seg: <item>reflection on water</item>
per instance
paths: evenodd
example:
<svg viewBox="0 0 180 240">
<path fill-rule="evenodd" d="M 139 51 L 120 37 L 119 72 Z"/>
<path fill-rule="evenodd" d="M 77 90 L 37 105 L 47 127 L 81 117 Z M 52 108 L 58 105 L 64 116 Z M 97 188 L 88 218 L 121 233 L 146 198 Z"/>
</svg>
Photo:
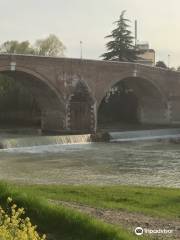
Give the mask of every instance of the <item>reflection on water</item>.
<svg viewBox="0 0 180 240">
<path fill-rule="evenodd" d="M 159 143 L 148 142 L 144 143 L 126 143 L 122 144 L 110 143 L 99 143 L 85 144 L 63 145 L 41 146 L 35 147 L 0 150 L 0 179 L 2 179 L 19 182 L 32 183 L 41 183 L 50 184 L 54 183 L 61 184 L 130 184 L 146 185 L 167 186 L 180 187 L 180 147 L 178 144 L 168 143 Z"/>
</svg>

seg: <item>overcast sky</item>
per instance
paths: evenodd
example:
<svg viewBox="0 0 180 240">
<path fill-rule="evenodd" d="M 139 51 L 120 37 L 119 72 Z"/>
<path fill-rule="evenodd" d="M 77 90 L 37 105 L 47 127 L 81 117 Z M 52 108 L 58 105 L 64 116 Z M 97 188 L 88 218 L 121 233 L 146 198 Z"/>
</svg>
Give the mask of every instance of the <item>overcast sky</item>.
<svg viewBox="0 0 180 240">
<path fill-rule="evenodd" d="M 83 57 L 86 58 L 98 59 L 101 54 L 105 51 L 105 45 L 106 41 L 104 38 L 113 28 L 112 22 L 117 20 L 122 10 L 127 10 L 126 17 L 130 19 L 134 26 L 134 20 L 138 19 L 138 39 L 142 41 L 148 41 L 151 48 L 155 49 L 156 53 L 156 60 L 164 60 L 167 64 L 168 54 L 170 54 L 170 66 L 180 66 L 180 60 L 180 1 L 178 0 L 127 0 L 14 0 L 10 1 L 6 0 L 0 0 L 0 43 L 9 40 L 28 40 L 33 42 L 37 39 L 45 37 L 51 33 L 56 34 L 63 42 L 67 46 L 66 56 L 71 57 L 80 57 L 80 40 L 83 41 Z"/>
</svg>

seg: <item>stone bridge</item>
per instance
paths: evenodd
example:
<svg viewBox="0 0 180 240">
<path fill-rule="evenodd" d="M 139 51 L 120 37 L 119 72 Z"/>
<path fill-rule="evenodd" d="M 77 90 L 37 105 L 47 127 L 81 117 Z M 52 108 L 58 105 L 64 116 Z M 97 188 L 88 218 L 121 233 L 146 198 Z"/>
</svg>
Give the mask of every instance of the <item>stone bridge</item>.
<svg viewBox="0 0 180 240">
<path fill-rule="evenodd" d="M 128 87 L 133 90 L 138 99 L 138 118 L 141 123 L 154 124 L 180 124 L 180 73 L 174 71 L 131 63 L 91 60 L 47 57 L 23 55 L 18 55 L 0 54 L 0 74 L 5 74 L 10 76 L 19 81 L 28 88 L 30 93 L 35 97 L 41 109 L 41 126 L 42 130 L 62 131 L 96 131 L 97 127 L 98 110 L 102 101 L 111 88 L 122 81 L 125 82 Z"/>
</svg>

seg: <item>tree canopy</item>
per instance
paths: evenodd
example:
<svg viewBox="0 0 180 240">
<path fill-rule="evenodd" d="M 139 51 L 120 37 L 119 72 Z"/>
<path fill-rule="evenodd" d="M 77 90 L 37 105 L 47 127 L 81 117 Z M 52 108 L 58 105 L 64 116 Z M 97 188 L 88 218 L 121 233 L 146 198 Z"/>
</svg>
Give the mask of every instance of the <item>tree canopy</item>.
<svg viewBox="0 0 180 240">
<path fill-rule="evenodd" d="M 177 69 L 178 72 L 180 72 L 180 66 L 178 66 Z"/>
<path fill-rule="evenodd" d="M 3 43 L 0 47 L 0 51 L 4 53 L 8 53 L 23 54 L 21 53 L 26 54 L 33 54 L 34 52 L 33 46 L 32 48 L 29 41 L 27 41 L 19 42 L 15 40 L 11 40 L 13 41 L 7 41 Z"/>
<path fill-rule="evenodd" d="M 156 63 L 156 67 L 165 68 L 167 68 L 167 66 L 163 61 L 159 61 Z"/>
<path fill-rule="evenodd" d="M 0 52 L 3 53 L 23 54 L 41 55 L 44 56 L 64 56 L 64 52 L 66 48 L 62 42 L 56 35 L 50 34 L 47 38 L 43 39 L 40 39 L 35 42 L 35 44 L 31 45 L 29 41 L 25 41 L 19 42 L 15 40 L 9 41 L 4 42 L 0 47 Z"/>
<path fill-rule="evenodd" d="M 130 26 L 129 24 L 130 20 L 126 19 L 124 16 L 126 11 L 122 11 L 120 16 L 118 20 L 114 23 L 117 27 L 112 31 L 110 35 L 109 35 L 104 38 L 112 39 L 106 45 L 106 47 L 108 51 L 102 55 L 102 56 L 104 60 L 123 61 L 133 61 L 137 59 L 138 59 L 137 54 L 133 41 L 134 37 L 132 35 L 131 31 L 129 30 Z"/>
<path fill-rule="evenodd" d="M 49 56 L 64 56 L 65 47 L 62 42 L 58 39 L 58 37 L 52 34 L 50 34 L 49 37 L 48 37 L 44 39 L 40 39 L 36 41 L 35 46 L 36 52 L 38 55 Z"/>
</svg>

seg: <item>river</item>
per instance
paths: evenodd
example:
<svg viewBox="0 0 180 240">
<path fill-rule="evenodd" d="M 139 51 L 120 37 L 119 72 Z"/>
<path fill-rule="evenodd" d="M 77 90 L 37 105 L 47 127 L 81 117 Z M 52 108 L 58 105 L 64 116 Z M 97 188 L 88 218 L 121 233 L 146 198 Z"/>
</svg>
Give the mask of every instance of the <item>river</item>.
<svg viewBox="0 0 180 240">
<path fill-rule="evenodd" d="M 95 184 L 99 185 L 124 184 L 130 184 L 148 186 L 157 186 L 180 187 L 180 145 L 172 143 L 151 142 L 120 143 L 96 143 L 80 144 L 56 145 L 29 147 L 17 148 L 0 150 L 0 179 L 21 183 L 34 184 Z"/>
</svg>

